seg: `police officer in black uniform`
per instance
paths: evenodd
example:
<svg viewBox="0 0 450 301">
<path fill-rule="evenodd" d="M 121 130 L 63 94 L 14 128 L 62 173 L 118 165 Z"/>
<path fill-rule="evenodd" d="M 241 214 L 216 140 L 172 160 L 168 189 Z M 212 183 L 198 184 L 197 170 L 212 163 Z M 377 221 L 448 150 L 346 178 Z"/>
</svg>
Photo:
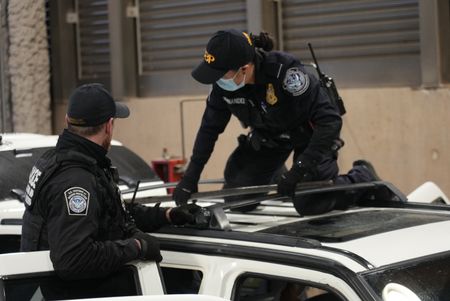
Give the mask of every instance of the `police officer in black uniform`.
<svg viewBox="0 0 450 301">
<path fill-rule="evenodd" d="M 135 259 L 162 261 L 158 240 L 154 237 L 141 231 L 150 231 L 169 223 L 181 225 L 193 221 L 197 206 L 193 205 L 171 208 L 147 207 L 139 205 L 131 207 L 136 223 L 125 208 L 117 184 L 118 176 L 106 155 L 111 143 L 115 118 L 125 118 L 129 116 L 129 109 L 123 104 L 114 101 L 106 89 L 101 84 L 86 84 L 76 89 L 70 97 L 66 119 L 67 127 L 59 137 L 56 148 L 48 151 L 39 159 L 31 171 L 26 191 L 25 210 L 23 221 L 21 247 L 22 251 L 50 250 L 50 257 L 58 276 L 67 279 L 75 279 L 106 276 L 128 262 Z M 136 224 L 142 229 L 137 229 Z"/>
<path fill-rule="evenodd" d="M 196 191 L 200 175 L 212 152 L 219 134 L 223 132 L 232 115 L 236 116 L 244 127 L 250 129 L 248 136 L 239 136 L 239 145 L 228 159 L 224 173 L 225 187 L 251 186 L 278 182 L 278 192 L 283 195 L 293 196 L 298 182 L 333 179 L 336 184 L 364 182 L 379 179 L 369 162 L 363 160 L 355 161 L 348 174 L 338 176 L 337 150 L 342 144 L 339 136 L 342 124 L 341 116 L 316 78 L 308 73 L 300 61 L 288 53 L 272 50 L 273 42 L 267 33 L 262 33 L 258 36 L 232 29 L 216 32 L 209 41 L 202 62 L 191 72 L 194 79 L 203 84 L 212 84 L 212 89 L 207 99 L 206 107 L 195 142 L 191 159 L 184 176 L 176 188 L 173 195 L 175 202 L 184 203 Z M 302 214 L 315 214 L 333 209 L 334 205 L 330 203 L 321 204 L 311 198 L 303 197 L 294 199 L 295 208 Z M 293 150 L 294 160 L 292 167 L 287 171 L 283 171 L 285 161 Z"/>
</svg>

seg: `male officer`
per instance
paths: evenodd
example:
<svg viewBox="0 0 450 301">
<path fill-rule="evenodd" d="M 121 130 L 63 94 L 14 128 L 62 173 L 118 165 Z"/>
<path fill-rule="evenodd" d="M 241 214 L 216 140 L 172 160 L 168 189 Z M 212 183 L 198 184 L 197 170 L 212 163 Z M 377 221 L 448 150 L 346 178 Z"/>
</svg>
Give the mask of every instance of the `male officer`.
<svg viewBox="0 0 450 301">
<path fill-rule="evenodd" d="M 135 259 L 161 261 L 158 239 L 140 231 L 150 231 L 167 223 L 182 224 L 193 221 L 193 213 L 198 208 L 194 205 L 170 208 L 135 206 L 131 209 L 138 223 L 143 229 L 139 230 L 125 209 L 116 181 L 117 177 L 109 159 L 106 155 L 112 139 L 115 118 L 125 118 L 129 116 L 129 109 L 123 104 L 114 101 L 106 89 L 100 84 L 86 84 L 76 89 L 70 96 L 66 118 L 67 127 L 59 137 L 56 148 L 45 153 L 37 162 L 31 171 L 26 191 L 25 211 L 23 221 L 21 247 L 22 251 L 50 250 L 50 256 L 57 274 L 63 278 L 69 279 L 106 276 L 128 262 Z"/>
<path fill-rule="evenodd" d="M 200 128 L 195 141 L 191 160 L 183 178 L 174 191 L 174 200 L 183 204 L 197 188 L 199 177 L 214 148 L 218 135 L 224 131 L 231 115 L 235 115 L 244 127 L 250 129 L 249 136 L 239 136 L 239 145 L 229 157 L 224 171 L 225 187 L 251 186 L 278 182 L 278 190 L 280 194 L 293 197 L 297 183 L 307 181 L 332 180 L 338 184 L 364 182 L 378 179 L 371 164 L 362 160 L 355 161 L 351 170 L 346 175 L 338 175 L 337 152 L 342 143 L 339 137 L 342 124 L 341 116 L 316 78 L 308 73 L 299 60 L 289 53 L 272 50 L 274 43 L 267 33 L 263 32 L 256 36 L 234 29 L 217 31 L 208 42 L 202 61 L 192 72 L 194 79 L 203 84 L 212 84 L 212 89 L 208 97 Z M 294 205 L 301 214 L 319 213 L 333 209 L 334 205 L 331 201 L 325 204 L 308 197 L 294 198 Z M 294 152 L 292 167 L 286 172 L 282 172 L 286 159 Z"/>
</svg>

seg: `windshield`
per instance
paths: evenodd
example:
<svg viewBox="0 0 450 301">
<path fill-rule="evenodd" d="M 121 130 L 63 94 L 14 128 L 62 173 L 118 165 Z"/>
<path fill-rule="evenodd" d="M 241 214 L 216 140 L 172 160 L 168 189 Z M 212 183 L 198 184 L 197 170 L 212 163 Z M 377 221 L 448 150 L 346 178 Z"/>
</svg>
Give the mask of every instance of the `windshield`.
<svg viewBox="0 0 450 301">
<path fill-rule="evenodd" d="M 389 283 L 397 283 L 407 287 L 417 295 L 421 301 L 431 301 L 448 300 L 450 293 L 450 253 L 447 252 L 436 255 L 410 261 L 378 269 L 375 271 L 366 272 L 362 274 L 364 278 L 375 291 L 381 299 L 383 288 Z"/>
<path fill-rule="evenodd" d="M 18 151 L 14 150 L 10 151 L 4 151 L 0 152 L 0 200 L 12 198 L 11 189 L 17 188 L 24 190 L 28 180 L 30 170 L 38 158 L 51 147 L 36 148 Z M 107 155 L 111 160 L 113 165 L 117 167 L 119 172 L 120 177 L 129 180 L 134 180 L 134 182 L 140 179 L 148 179 L 156 181 L 161 181 L 158 177 L 144 160 L 130 150 L 123 146 L 113 145 Z"/>
</svg>

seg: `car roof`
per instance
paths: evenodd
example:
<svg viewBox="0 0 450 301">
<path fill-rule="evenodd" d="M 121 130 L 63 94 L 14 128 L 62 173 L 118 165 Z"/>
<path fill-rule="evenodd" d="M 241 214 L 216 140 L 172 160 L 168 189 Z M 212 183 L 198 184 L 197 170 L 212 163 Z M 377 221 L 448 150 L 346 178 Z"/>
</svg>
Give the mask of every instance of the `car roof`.
<svg viewBox="0 0 450 301">
<path fill-rule="evenodd" d="M 275 193 L 272 200 L 268 195 L 255 210 L 244 213 L 229 210 L 229 206 L 223 203 L 223 199 L 197 200 L 197 204 L 211 208 L 227 207 L 224 211 L 228 224 L 226 229 L 219 229 L 210 225 L 204 230 L 184 228 L 164 228 L 156 234 L 166 239 L 193 241 L 195 236 L 195 241 L 228 243 L 233 245 L 250 246 L 256 249 L 271 249 L 315 256 L 326 256 L 338 257 L 354 270 L 369 269 L 440 253 L 450 251 L 450 242 L 444 238 L 450 230 L 450 207 L 446 205 L 439 205 L 407 202 L 404 196 L 398 193 L 392 184 L 384 182 L 373 182 L 362 185 L 349 185 L 341 191 L 365 191 L 358 188 L 379 187 L 393 189 L 391 195 L 386 199 L 386 195 L 380 195 L 373 199 L 373 194 L 368 194 L 360 201 L 346 210 L 336 210 L 320 215 L 300 217 L 290 201 L 286 198 L 278 198 Z M 350 264 L 347 259 L 351 259 L 354 263 Z"/>
<path fill-rule="evenodd" d="M 29 133 L 0 133 L 0 151 L 15 150 L 13 149 L 20 150 L 37 148 L 46 147 L 50 147 L 55 146 L 58 139 L 58 135 L 49 135 Z M 112 143 L 114 145 L 122 145 L 119 141 L 113 140 Z"/>
<path fill-rule="evenodd" d="M 192 252 L 205 252 L 211 244 L 217 246 L 208 250 L 211 254 L 224 255 L 228 246 L 234 246 L 228 251 L 235 254 L 238 247 L 252 248 L 250 254 L 245 255 L 257 259 L 259 255 L 270 250 L 276 254 L 289 254 L 302 257 L 319 258 L 336 261 L 354 271 L 359 272 L 414 259 L 435 255 L 450 250 L 450 242 L 445 238 L 450 231 L 450 206 L 408 202 L 405 196 L 390 183 L 381 181 L 360 184 L 323 186 L 315 187 L 308 187 L 298 190 L 297 194 L 319 193 L 338 195 L 348 198 L 354 198 L 352 206 L 344 210 L 336 210 L 322 214 L 309 216 L 299 216 L 289 198 L 282 197 L 273 191 L 274 186 L 269 187 L 268 194 L 243 200 L 240 204 L 261 203 L 256 209 L 245 213 L 234 211 L 236 203 L 224 203 L 223 196 L 231 191 L 225 189 L 193 194 L 197 204 L 201 206 L 205 216 L 209 218 L 208 223 L 201 226 L 165 227 L 153 234 L 161 239 L 163 250 L 184 250 Z M 169 195 L 136 199 L 137 203 L 160 203 L 164 207 L 176 206 Z M 253 192 L 252 187 L 240 187 L 233 191 L 243 190 L 242 194 Z M 172 183 L 159 186 L 170 187 L 176 184 Z M 210 196 L 222 196 L 216 199 Z"/>
</svg>

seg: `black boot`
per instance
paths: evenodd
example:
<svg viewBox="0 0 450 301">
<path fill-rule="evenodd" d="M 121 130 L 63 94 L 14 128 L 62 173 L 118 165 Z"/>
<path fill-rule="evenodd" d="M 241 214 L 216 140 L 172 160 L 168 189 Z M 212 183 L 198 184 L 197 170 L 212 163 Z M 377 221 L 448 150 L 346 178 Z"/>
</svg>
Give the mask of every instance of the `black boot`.
<svg viewBox="0 0 450 301">
<path fill-rule="evenodd" d="M 369 161 L 363 160 L 357 160 L 353 162 L 353 167 L 362 167 L 369 175 L 370 180 L 368 181 L 381 181 L 381 179 L 377 174 L 373 166 Z"/>
</svg>

